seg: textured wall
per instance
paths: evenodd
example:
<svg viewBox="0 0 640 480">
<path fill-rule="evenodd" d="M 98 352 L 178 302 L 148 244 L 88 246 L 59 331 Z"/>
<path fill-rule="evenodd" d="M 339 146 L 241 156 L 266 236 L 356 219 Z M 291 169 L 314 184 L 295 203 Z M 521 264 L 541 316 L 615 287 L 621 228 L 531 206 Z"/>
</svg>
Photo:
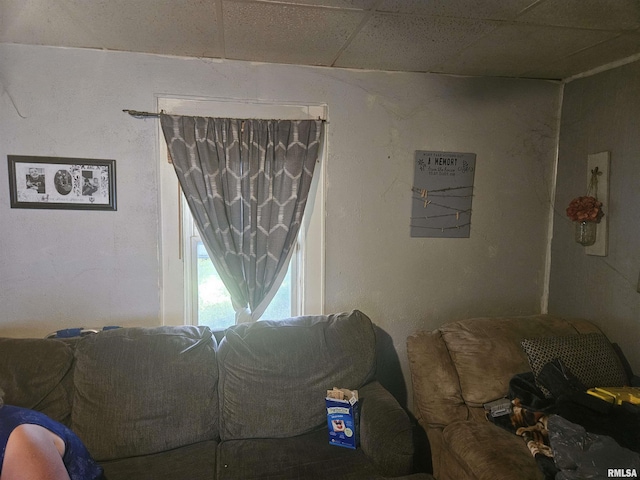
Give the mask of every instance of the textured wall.
<svg viewBox="0 0 640 480">
<path fill-rule="evenodd" d="M 0 45 L 0 159 L 9 153 L 117 159 L 118 212 L 86 212 L 9 209 L 6 168 L 0 170 L 0 335 L 41 335 L 58 328 L 80 325 L 154 325 L 160 323 L 160 280 L 157 163 L 157 119 L 131 119 L 121 109 L 154 110 L 157 95 L 179 95 L 328 105 L 328 155 L 326 169 L 326 313 L 360 308 L 387 333 L 386 345 L 397 352 L 406 377 L 405 338 L 418 328 L 435 328 L 445 321 L 478 315 L 539 313 L 543 307 L 550 204 L 553 186 L 560 86 L 554 82 L 357 71 L 179 58 L 114 52 Z M 409 238 L 414 150 L 468 151 L 477 154 L 471 235 L 468 239 Z M 403 381 L 396 376 L 399 391 Z"/>
<path fill-rule="evenodd" d="M 565 87 L 560 135 L 557 189 L 552 247 L 549 312 L 581 317 L 595 321 L 613 341 L 619 343 L 635 370 L 640 372 L 640 352 L 637 347 L 640 336 L 640 294 L 636 291 L 640 266 L 640 181 L 640 103 L 640 61 L 586 78 L 573 81 Z M 573 241 L 573 227 L 564 212 L 572 197 L 586 194 L 588 155 L 608 150 L 611 155 L 609 203 L 604 209 L 609 218 L 609 241 L 608 256 L 604 257 L 586 255 L 583 248 Z"/>
</svg>

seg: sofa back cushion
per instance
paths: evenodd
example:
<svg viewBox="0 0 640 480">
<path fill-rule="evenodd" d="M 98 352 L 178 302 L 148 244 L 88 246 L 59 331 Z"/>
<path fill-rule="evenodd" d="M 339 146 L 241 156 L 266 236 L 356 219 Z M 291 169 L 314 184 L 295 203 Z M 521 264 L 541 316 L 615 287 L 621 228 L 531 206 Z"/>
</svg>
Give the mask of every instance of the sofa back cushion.
<svg viewBox="0 0 640 480">
<path fill-rule="evenodd" d="M 468 406 L 480 407 L 486 402 L 500 398 L 506 395 L 511 378 L 516 374 L 531 371 L 527 357 L 520 344 L 524 338 L 576 334 L 576 330 L 572 324 L 564 319 L 548 315 L 537 315 L 528 317 L 480 318 L 451 323 L 440 328 L 455 367 L 458 373 L 462 397 Z M 592 331 L 598 331 L 594 325 Z"/>
<path fill-rule="evenodd" d="M 155 453 L 206 440 L 218 439 L 217 406 L 217 367 L 215 359 L 215 341 L 208 327 L 184 327 L 126 328 L 103 332 L 81 339 L 76 350 L 75 393 L 72 426 L 98 461 L 117 459 Z"/>
<path fill-rule="evenodd" d="M 261 321 L 256 323 L 238 325 L 227 330 L 218 350 L 220 411 L 220 431 L 222 440 L 249 438 L 280 438 L 303 434 L 326 423 L 325 400 L 326 390 L 334 387 L 358 389 L 372 379 L 375 369 L 375 335 L 373 325 L 367 316 L 357 310 L 350 313 L 322 316 L 308 316 L 278 321 Z"/>
<path fill-rule="evenodd" d="M 409 337 L 407 345 L 414 391 L 414 400 L 423 421 L 430 426 L 441 427 L 454 421 L 475 418 L 484 418 L 482 407 L 485 403 L 508 395 L 510 379 L 516 374 L 531 371 L 527 356 L 520 343 L 526 338 L 601 332 L 594 324 L 584 320 L 570 320 L 550 315 L 533 315 L 531 316 L 479 318 L 470 319 L 449 323 L 432 332 L 419 332 Z"/>
<path fill-rule="evenodd" d="M 71 413 L 73 364 L 73 350 L 69 345 L 58 340 L 50 339 L 34 339 L 0 338 L 0 387 L 4 392 L 4 403 L 41 411 L 57 421 L 69 425 Z"/>
</svg>

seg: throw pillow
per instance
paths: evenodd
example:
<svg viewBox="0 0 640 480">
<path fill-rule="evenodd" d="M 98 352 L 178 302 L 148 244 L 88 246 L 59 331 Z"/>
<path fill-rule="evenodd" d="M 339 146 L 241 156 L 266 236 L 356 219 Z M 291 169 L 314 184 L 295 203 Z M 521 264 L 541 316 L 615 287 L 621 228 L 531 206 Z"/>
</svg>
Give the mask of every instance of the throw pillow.
<svg viewBox="0 0 640 480">
<path fill-rule="evenodd" d="M 599 333 L 592 333 L 563 336 L 530 338 L 522 340 L 522 346 L 527 356 L 531 368 L 536 378 L 536 383 L 549 399 L 553 396 L 538 380 L 539 374 L 544 366 L 552 360 L 560 359 L 581 382 L 588 388 L 607 386 L 622 386 L 628 383 L 627 376 L 619 357 L 606 337 Z"/>
</svg>

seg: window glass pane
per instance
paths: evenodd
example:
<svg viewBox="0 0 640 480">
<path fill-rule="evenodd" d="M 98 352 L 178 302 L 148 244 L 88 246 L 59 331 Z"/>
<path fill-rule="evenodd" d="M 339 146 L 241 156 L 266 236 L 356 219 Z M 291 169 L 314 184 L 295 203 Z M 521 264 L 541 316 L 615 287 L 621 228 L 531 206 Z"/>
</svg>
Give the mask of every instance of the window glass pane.
<svg viewBox="0 0 640 480">
<path fill-rule="evenodd" d="M 235 323 L 235 315 L 229 295 L 223 283 L 213 265 L 202 242 L 197 242 L 197 272 L 198 286 L 197 290 L 198 302 L 198 325 L 206 325 L 213 329 L 223 329 Z"/>
<path fill-rule="evenodd" d="M 260 319 L 269 320 L 274 320 L 287 318 L 291 317 L 292 294 L 291 281 L 291 261 L 289 264 L 287 273 L 284 278 L 280 287 Z"/>
<path fill-rule="evenodd" d="M 227 328 L 235 323 L 235 315 L 229 295 L 223 283 L 214 267 L 202 242 L 197 241 L 198 318 L 198 324 L 208 326 L 215 330 Z M 291 263 L 289 269 L 278 291 L 262 317 L 264 319 L 279 319 L 291 317 Z"/>
</svg>

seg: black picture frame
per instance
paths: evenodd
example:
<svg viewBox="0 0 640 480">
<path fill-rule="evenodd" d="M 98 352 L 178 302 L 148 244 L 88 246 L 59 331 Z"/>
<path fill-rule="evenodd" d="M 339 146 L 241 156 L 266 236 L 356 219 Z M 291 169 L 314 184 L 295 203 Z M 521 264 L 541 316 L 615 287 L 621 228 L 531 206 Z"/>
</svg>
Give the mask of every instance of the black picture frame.
<svg viewBox="0 0 640 480">
<path fill-rule="evenodd" d="M 10 204 L 11 208 L 51 209 L 102 210 L 116 211 L 116 171 L 115 160 L 34 156 L 8 155 Z"/>
</svg>

